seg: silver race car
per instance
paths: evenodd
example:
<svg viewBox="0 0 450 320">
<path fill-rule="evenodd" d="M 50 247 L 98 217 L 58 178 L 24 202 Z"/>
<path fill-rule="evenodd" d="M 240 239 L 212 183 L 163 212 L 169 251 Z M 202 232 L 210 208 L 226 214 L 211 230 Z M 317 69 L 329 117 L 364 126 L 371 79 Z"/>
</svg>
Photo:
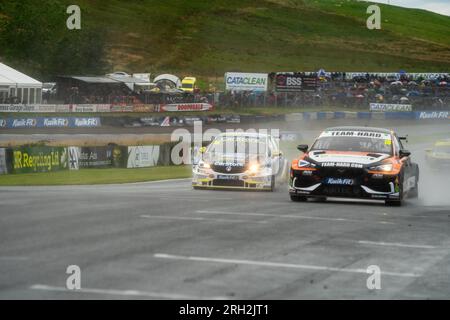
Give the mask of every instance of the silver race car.
<svg viewBox="0 0 450 320">
<path fill-rule="evenodd" d="M 253 133 L 223 133 L 218 136 L 206 147 L 201 148 L 197 157 L 194 161 L 192 185 L 196 189 L 202 188 L 264 190 L 273 191 L 277 183 L 287 179 L 288 171 L 288 163 L 279 149 L 278 141 L 272 136 L 267 134 Z"/>
</svg>

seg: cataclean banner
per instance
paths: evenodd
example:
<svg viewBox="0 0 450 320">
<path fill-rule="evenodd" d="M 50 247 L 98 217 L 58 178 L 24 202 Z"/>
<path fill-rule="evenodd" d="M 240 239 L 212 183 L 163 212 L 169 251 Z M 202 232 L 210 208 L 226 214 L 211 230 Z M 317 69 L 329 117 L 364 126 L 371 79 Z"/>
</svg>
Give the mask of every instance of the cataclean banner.
<svg viewBox="0 0 450 320">
<path fill-rule="evenodd" d="M 68 168 L 68 161 L 67 148 L 63 147 L 46 147 L 42 146 L 40 147 L 21 147 L 12 149 L 11 160 L 11 173 L 23 173 L 46 172 L 65 170 Z"/>
<path fill-rule="evenodd" d="M 268 79 L 268 74 L 260 73 L 249 73 L 231 72 L 227 72 L 225 75 L 226 90 L 233 91 L 267 91 Z"/>
</svg>

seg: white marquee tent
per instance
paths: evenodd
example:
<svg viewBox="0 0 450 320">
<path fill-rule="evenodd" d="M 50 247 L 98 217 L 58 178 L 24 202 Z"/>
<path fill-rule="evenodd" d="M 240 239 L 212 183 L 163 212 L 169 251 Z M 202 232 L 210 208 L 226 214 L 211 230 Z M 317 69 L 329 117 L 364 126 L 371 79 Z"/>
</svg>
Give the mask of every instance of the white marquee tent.
<svg viewBox="0 0 450 320">
<path fill-rule="evenodd" d="M 0 104 L 7 102 L 11 98 L 16 97 L 18 103 L 29 104 L 38 104 L 42 102 L 42 83 L 0 62 Z"/>
</svg>

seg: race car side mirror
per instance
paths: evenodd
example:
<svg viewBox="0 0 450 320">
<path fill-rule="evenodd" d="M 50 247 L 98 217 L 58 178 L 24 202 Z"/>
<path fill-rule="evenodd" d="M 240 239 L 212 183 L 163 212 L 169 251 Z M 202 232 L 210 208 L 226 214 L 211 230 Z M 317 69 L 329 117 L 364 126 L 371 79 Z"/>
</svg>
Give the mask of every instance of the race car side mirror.
<svg viewBox="0 0 450 320">
<path fill-rule="evenodd" d="M 274 152 L 272 156 L 275 157 L 279 157 L 283 156 L 283 153 L 281 151 L 278 151 Z"/>
<path fill-rule="evenodd" d="M 308 145 L 301 144 L 303 145 L 298 145 L 297 148 L 298 150 L 304 152 L 305 154 L 308 150 Z"/>
<path fill-rule="evenodd" d="M 399 154 L 400 158 L 409 157 L 411 154 L 411 152 L 407 150 L 403 150 L 405 149 L 401 150 L 400 149 Z"/>
</svg>

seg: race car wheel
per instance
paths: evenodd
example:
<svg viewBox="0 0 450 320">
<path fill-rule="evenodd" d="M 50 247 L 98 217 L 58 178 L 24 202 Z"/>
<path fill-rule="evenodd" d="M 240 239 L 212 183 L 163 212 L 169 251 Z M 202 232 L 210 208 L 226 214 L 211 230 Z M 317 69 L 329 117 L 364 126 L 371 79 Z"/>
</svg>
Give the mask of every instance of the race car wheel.
<svg viewBox="0 0 450 320">
<path fill-rule="evenodd" d="M 290 195 L 291 200 L 295 202 L 303 202 L 307 201 L 307 197 L 304 196 Z"/>
<path fill-rule="evenodd" d="M 409 194 L 410 198 L 418 198 L 419 194 L 419 188 L 417 184 L 416 185 L 412 190 L 411 190 Z"/>
<path fill-rule="evenodd" d="M 419 194 L 419 188 L 418 184 L 419 178 L 419 169 L 418 165 L 416 165 L 415 176 L 416 177 L 415 181 L 415 185 L 413 189 L 409 192 L 409 197 L 414 198 L 418 198 Z"/>
<path fill-rule="evenodd" d="M 400 200 L 386 200 L 385 203 L 387 206 L 400 206 L 402 205 L 402 201 Z"/>
</svg>

